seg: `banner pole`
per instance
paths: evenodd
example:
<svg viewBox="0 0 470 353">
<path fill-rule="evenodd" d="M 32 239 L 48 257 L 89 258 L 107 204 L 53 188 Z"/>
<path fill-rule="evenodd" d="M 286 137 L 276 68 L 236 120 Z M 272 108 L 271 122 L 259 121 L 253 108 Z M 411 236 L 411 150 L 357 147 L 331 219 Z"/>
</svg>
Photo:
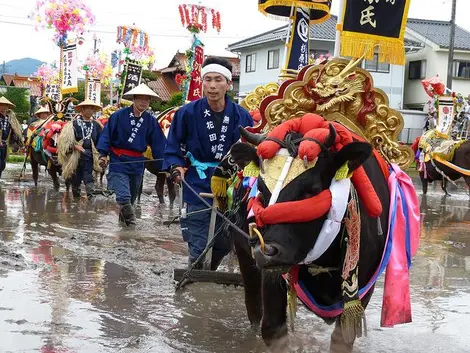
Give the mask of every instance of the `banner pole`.
<svg viewBox="0 0 470 353">
<path fill-rule="evenodd" d="M 59 71 L 59 101 L 63 100 L 62 99 L 62 93 L 63 75 L 62 71 L 63 69 L 63 45 L 62 40 L 59 46 L 60 46 L 60 52 Z"/>
<path fill-rule="evenodd" d="M 340 57 L 340 49 L 341 33 L 340 29 L 342 25 L 342 19 L 346 0 L 341 0 L 339 3 L 339 12 L 337 18 L 336 32 L 335 41 L 334 53 L 334 57 Z"/>
<path fill-rule="evenodd" d="M 291 10 L 289 19 L 289 23 L 286 37 L 286 41 L 284 51 L 284 62 L 285 62 L 284 66 L 284 70 L 285 72 L 288 68 L 289 60 L 288 55 L 288 45 L 289 47 L 291 33 L 292 27 L 295 23 L 293 20 L 294 12 L 296 9 L 296 7 L 295 6 L 291 6 Z"/>
</svg>

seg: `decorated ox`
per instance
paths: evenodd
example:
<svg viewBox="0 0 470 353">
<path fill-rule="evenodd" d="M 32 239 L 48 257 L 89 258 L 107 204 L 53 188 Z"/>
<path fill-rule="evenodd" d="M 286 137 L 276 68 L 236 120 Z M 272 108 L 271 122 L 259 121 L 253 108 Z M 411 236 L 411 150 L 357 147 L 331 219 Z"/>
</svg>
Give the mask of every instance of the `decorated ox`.
<svg viewBox="0 0 470 353">
<path fill-rule="evenodd" d="M 419 205 L 410 179 L 396 166 L 389 166 L 371 145 L 336 122 L 329 123 L 316 114 L 307 114 L 301 118 L 293 119 L 279 125 L 266 136 L 252 133 L 242 129 L 242 135 L 248 143 L 236 143 L 213 175 L 221 175 L 237 165 L 240 171 L 234 175 L 232 206 L 232 220 L 252 236 L 250 243 L 236 231 L 231 232 L 235 247 L 245 288 L 245 301 L 249 320 L 253 326 L 261 325 L 262 337 L 268 346 L 284 351 L 287 344 L 287 312 L 295 314 L 296 296 L 312 311 L 328 323 L 337 323 L 331 338 L 331 352 L 352 353 L 354 339 L 361 336 L 364 311 L 372 295 L 376 280 L 387 266 L 382 325 L 387 326 L 411 321 L 408 279 L 409 258 L 416 252 L 419 235 Z"/>
<path fill-rule="evenodd" d="M 53 181 L 54 188 L 58 190 L 60 186 L 59 179 L 61 172 L 61 168 L 57 160 L 57 140 L 62 128 L 68 121 L 65 116 L 68 106 L 75 99 L 68 97 L 59 102 L 55 103 L 48 99 L 46 101 L 49 107 L 49 111 L 54 114 L 45 121 L 39 124 L 36 122 L 32 123 L 28 129 L 30 133 L 28 140 L 30 141 L 29 148 L 30 162 L 33 173 L 33 181 L 37 187 L 39 172 L 39 166 L 44 164 Z M 69 188 L 69 183 L 66 181 L 67 189 Z"/>
<path fill-rule="evenodd" d="M 437 181 L 441 182 L 441 187 L 446 195 L 451 196 L 447 190 L 447 184 L 450 180 L 452 183 L 461 178 L 463 178 L 467 186 L 470 188 L 470 141 L 466 140 L 458 141 L 447 140 L 440 146 L 433 150 L 427 150 L 426 144 L 422 141 L 424 137 L 420 137 L 413 143 L 412 148 L 416 155 L 416 160 L 422 185 L 423 194 L 427 194 L 428 184 Z M 422 136 L 432 133 L 432 130 Z M 442 153 L 443 149 L 447 152 Z"/>
</svg>

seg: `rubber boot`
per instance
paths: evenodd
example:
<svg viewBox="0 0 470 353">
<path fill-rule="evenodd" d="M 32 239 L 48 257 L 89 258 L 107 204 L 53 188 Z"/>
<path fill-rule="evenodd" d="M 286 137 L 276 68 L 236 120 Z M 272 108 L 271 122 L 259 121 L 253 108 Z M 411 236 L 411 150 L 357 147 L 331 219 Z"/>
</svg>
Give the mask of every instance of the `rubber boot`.
<svg viewBox="0 0 470 353">
<path fill-rule="evenodd" d="M 120 220 L 124 222 L 127 226 L 131 226 L 136 225 L 136 219 L 132 205 L 130 203 L 122 205 L 121 204 L 120 215 Z"/>
<path fill-rule="evenodd" d="M 93 183 L 89 183 L 85 185 L 85 189 L 87 194 L 88 201 L 89 200 L 93 199 L 95 195 L 95 190 L 94 185 Z"/>
</svg>

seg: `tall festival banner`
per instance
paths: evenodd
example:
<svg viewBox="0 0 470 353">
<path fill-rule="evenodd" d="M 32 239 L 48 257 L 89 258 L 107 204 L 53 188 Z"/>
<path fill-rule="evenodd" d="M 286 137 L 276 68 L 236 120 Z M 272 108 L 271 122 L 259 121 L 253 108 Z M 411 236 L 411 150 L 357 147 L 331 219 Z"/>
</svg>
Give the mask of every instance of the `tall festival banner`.
<svg viewBox="0 0 470 353">
<path fill-rule="evenodd" d="M 62 55 L 62 60 L 61 64 L 62 68 L 61 75 L 62 82 L 61 93 L 64 94 L 78 92 L 78 80 L 77 76 L 78 72 L 77 46 L 75 42 L 67 45 L 63 48 Z"/>
<path fill-rule="evenodd" d="M 49 83 L 45 85 L 44 94 L 44 95 L 52 100 L 57 102 L 60 101 L 60 85 L 58 84 L 49 84 Z"/>
<path fill-rule="evenodd" d="M 86 96 L 85 98 L 90 100 L 99 105 L 101 105 L 101 83 L 99 79 L 89 78 L 87 78 L 86 85 Z"/>
<path fill-rule="evenodd" d="M 258 10 L 266 16 L 281 20 L 285 20 L 289 22 L 283 59 L 284 65 L 281 70 L 281 80 L 291 77 L 296 75 L 298 71 L 308 64 L 309 56 L 309 43 L 310 25 L 321 23 L 330 18 L 331 0 L 258 0 Z"/>
<path fill-rule="evenodd" d="M 192 63 L 191 70 L 191 76 L 192 78 L 190 82 L 187 97 L 187 101 L 193 101 L 199 99 L 203 97 L 202 83 L 201 70 L 204 58 L 204 53 L 202 45 L 196 45 L 194 49 L 194 59 Z"/>
<path fill-rule="evenodd" d="M 408 12 L 411 0 L 366 0 L 362 1 L 352 0 L 345 0 L 345 5 L 343 11 L 343 21 L 340 29 L 341 35 L 341 43 L 340 52 L 342 56 L 358 58 L 364 55 L 365 59 L 372 60 L 377 52 L 379 62 L 386 62 L 392 64 L 401 65 L 405 65 L 405 60 L 404 37 L 408 15 Z"/>
<path fill-rule="evenodd" d="M 443 137 L 449 138 L 450 136 L 452 124 L 454 117 L 455 111 L 454 98 L 451 96 L 440 96 L 438 102 L 438 118 L 436 130 L 441 134 L 444 135 Z"/>
<path fill-rule="evenodd" d="M 121 92 L 121 97 L 120 102 L 130 103 L 132 102 L 127 101 L 122 98 L 125 94 L 141 83 L 142 71 L 142 66 L 136 63 L 127 62 L 124 70 L 125 73 L 123 86 Z"/>
</svg>

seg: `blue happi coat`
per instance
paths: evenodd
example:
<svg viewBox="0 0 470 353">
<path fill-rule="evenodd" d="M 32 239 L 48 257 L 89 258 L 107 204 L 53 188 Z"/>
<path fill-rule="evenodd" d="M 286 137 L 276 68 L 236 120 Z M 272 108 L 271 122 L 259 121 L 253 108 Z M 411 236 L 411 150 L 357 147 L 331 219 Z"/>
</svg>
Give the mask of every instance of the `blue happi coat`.
<svg viewBox="0 0 470 353">
<path fill-rule="evenodd" d="M 111 147 L 142 153 L 146 151 L 148 145 L 151 145 L 152 154 L 154 159 L 163 159 L 163 154 L 166 142 L 166 139 L 155 117 L 146 111 L 142 113 L 141 117 L 134 117 L 133 111 L 131 106 L 119 110 L 112 114 L 104 128 L 99 140 L 97 148 L 101 156 L 110 155 L 110 172 L 115 172 L 133 175 L 144 173 L 144 164 L 145 158 L 142 156 L 138 157 L 123 155 L 119 156 L 112 152 Z M 158 168 L 161 169 L 162 165 L 162 161 L 156 161 Z M 119 163 L 121 162 L 132 162 L 130 163 Z"/>
<path fill-rule="evenodd" d="M 173 166 L 190 166 L 185 175 L 185 180 L 198 192 L 211 193 L 210 182 L 215 167 L 229 151 L 232 145 L 240 139 L 239 126 L 253 126 L 253 119 L 245 109 L 234 103 L 226 95 L 225 99 L 226 103 L 224 111 L 220 113 L 214 113 L 209 106 L 206 98 L 192 102 L 180 108 L 176 113 L 172 121 L 165 150 L 164 170 Z M 189 190 L 183 186 L 183 201 L 189 204 L 199 204 L 202 202 Z"/>
</svg>

